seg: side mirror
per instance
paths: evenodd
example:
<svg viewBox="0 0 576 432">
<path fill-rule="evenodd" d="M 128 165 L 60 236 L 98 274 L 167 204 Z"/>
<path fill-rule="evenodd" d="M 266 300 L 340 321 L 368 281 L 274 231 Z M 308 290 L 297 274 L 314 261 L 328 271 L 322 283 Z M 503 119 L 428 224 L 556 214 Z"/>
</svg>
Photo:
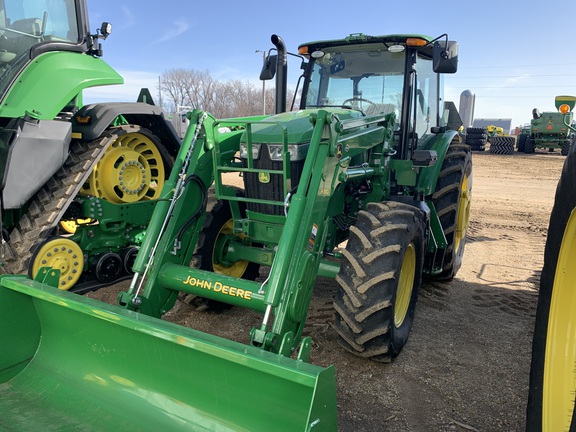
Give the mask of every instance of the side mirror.
<svg viewBox="0 0 576 432">
<path fill-rule="evenodd" d="M 264 62 L 260 75 L 260 80 L 269 80 L 273 79 L 276 73 L 277 59 L 277 55 L 269 55 Z"/>
<path fill-rule="evenodd" d="M 433 70 L 437 73 L 454 73 L 457 71 L 458 59 L 458 43 L 454 41 L 437 41 L 434 43 L 433 56 Z"/>
</svg>

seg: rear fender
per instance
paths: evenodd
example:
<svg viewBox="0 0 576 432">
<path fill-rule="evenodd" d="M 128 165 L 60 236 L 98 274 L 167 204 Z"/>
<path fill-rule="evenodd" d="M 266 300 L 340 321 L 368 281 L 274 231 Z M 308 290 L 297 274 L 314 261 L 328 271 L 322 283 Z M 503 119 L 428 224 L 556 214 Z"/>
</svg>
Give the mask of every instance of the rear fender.
<svg viewBox="0 0 576 432">
<path fill-rule="evenodd" d="M 180 139 L 173 127 L 165 118 L 162 108 L 145 103 L 116 102 L 112 103 L 104 103 L 87 105 L 80 109 L 72 120 L 73 137 L 85 141 L 91 141 L 97 139 L 114 121 L 119 116 L 123 116 L 129 124 L 134 124 L 147 128 L 158 137 L 171 156 L 176 156 L 180 147 Z M 77 119 L 84 119 L 88 123 L 80 123 Z"/>
</svg>

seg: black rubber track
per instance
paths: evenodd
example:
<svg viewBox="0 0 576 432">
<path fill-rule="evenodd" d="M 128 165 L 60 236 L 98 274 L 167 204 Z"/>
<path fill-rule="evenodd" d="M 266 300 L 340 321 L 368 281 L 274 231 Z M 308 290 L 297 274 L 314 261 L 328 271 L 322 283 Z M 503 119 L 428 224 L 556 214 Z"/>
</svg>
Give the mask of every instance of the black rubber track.
<svg viewBox="0 0 576 432">
<path fill-rule="evenodd" d="M 30 203 L 27 213 L 22 216 L 19 222 L 11 232 L 9 242 L 13 257 L 7 259 L 2 270 L 5 273 L 19 274 L 28 273 L 30 258 L 41 243 L 50 237 L 67 208 L 89 176 L 94 167 L 110 144 L 115 141 L 116 136 L 111 133 L 107 133 L 97 140 L 89 143 L 73 143 L 69 157 L 63 166 L 39 191 Z"/>
<path fill-rule="evenodd" d="M 464 235 L 457 250 L 454 248 L 458 217 L 461 185 L 466 174 L 469 178 L 468 182 L 471 189 L 472 175 L 472 158 L 470 148 L 465 145 L 451 143 L 442 165 L 435 191 L 430 198 L 434 204 L 447 240 L 447 245 L 441 273 L 429 278 L 439 280 L 450 280 L 455 276 L 461 265 L 467 236 Z"/>
<path fill-rule="evenodd" d="M 408 339 L 413 320 L 415 307 L 421 280 L 424 249 L 424 215 L 419 209 L 403 203 L 387 202 L 385 203 L 370 203 L 365 210 L 359 212 L 357 224 L 350 228 L 350 236 L 345 250 L 342 266 L 336 279 L 339 286 L 334 302 L 335 312 L 335 329 L 339 336 L 339 342 L 348 351 L 356 355 L 380 362 L 388 362 L 398 355 Z M 416 255 L 416 268 L 414 282 L 407 313 L 401 325 L 396 327 L 394 321 L 394 306 L 396 299 L 398 282 L 405 251 L 410 244 L 414 244 Z"/>
<path fill-rule="evenodd" d="M 526 431 L 531 432 L 542 432 L 543 377 L 547 334 L 551 300 L 557 263 L 562 240 L 567 223 L 572 211 L 576 208 L 576 147 L 572 146 L 564 164 L 560 180 L 557 187 L 554 204 L 551 215 L 545 249 L 544 264 L 541 275 L 540 287 L 533 340 L 528 404 L 527 409 L 527 418 Z M 571 425 L 569 431 L 576 432 L 576 416 L 573 411 Z"/>
<path fill-rule="evenodd" d="M 31 268 L 30 259 L 41 245 L 56 232 L 57 225 L 68 207 L 80 190 L 110 145 L 126 134 L 133 133 L 143 133 L 142 127 L 135 125 L 124 125 L 108 129 L 98 139 L 91 142 L 73 142 L 70 148 L 70 154 L 64 165 L 55 174 L 37 193 L 31 201 L 28 209 L 10 233 L 9 243 L 10 251 L 1 271 L 5 273 L 18 274 L 29 273 Z M 167 155 L 162 156 L 168 170 L 171 166 L 172 162 L 168 160 Z M 104 284 L 94 282 L 94 289 Z M 158 148 L 162 155 L 164 150 Z"/>
</svg>

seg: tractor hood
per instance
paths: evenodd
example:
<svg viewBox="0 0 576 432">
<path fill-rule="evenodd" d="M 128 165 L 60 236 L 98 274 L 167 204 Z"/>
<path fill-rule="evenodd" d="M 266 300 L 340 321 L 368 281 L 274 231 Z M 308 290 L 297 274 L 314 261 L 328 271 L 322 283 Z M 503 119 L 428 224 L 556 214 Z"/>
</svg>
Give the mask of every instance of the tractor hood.
<svg viewBox="0 0 576 432">
<path fill-rule="evenodd" d="M 269 143 L 282 144 L 281 137 L 285 134 L 288 144 L 310 143 L 314 126 L 311 121 L 311 115 L 317 113 L 319 109 L 306 109 L 273 115 L 258 123 L 252 124 L 252 143 Z M 363 114 L 358 111 L 347 109 L 331 109 L 329 110 L 341 120 L 356 118 L 361 118 Z M 241 141 L 245 143 L 247 140 L 246 134 L 244 134 Z M 282 129 L 283 133 L 279 133 Z"/>
</svg>

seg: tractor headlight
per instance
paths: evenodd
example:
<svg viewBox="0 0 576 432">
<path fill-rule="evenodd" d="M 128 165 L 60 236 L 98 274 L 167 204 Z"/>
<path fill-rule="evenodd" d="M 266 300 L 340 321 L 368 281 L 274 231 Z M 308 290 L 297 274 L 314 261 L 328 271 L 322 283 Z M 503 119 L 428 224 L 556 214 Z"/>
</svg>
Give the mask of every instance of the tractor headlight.
<svg viewBox="0 0 576 432">
<path fill-rule="evenodd" d="M 292 144 L 287 146 L 287 149 L 290 154 L 290 161 L 296 161 L 303 160 L 306 156 L 310 144 L 300 144 L 296 145 Z M 270 159 L 274 161 L 282 161 L 283 157 L 282 156 L 283 146 L 279 144 L 271 144 L 267 146 L 269 150 Z"/>
<path fill-rule="evenodd" d="M 241 143 L 240 146 L 240 158 L 245 159 L 249 158 L 248 157 L 247 143 Z M 261 144 L 253 144 L 251 145 L 252 153 L 252 157 L 253 159 L 257 159 L 259 155 L 260 145 Z"/>
</svg>

